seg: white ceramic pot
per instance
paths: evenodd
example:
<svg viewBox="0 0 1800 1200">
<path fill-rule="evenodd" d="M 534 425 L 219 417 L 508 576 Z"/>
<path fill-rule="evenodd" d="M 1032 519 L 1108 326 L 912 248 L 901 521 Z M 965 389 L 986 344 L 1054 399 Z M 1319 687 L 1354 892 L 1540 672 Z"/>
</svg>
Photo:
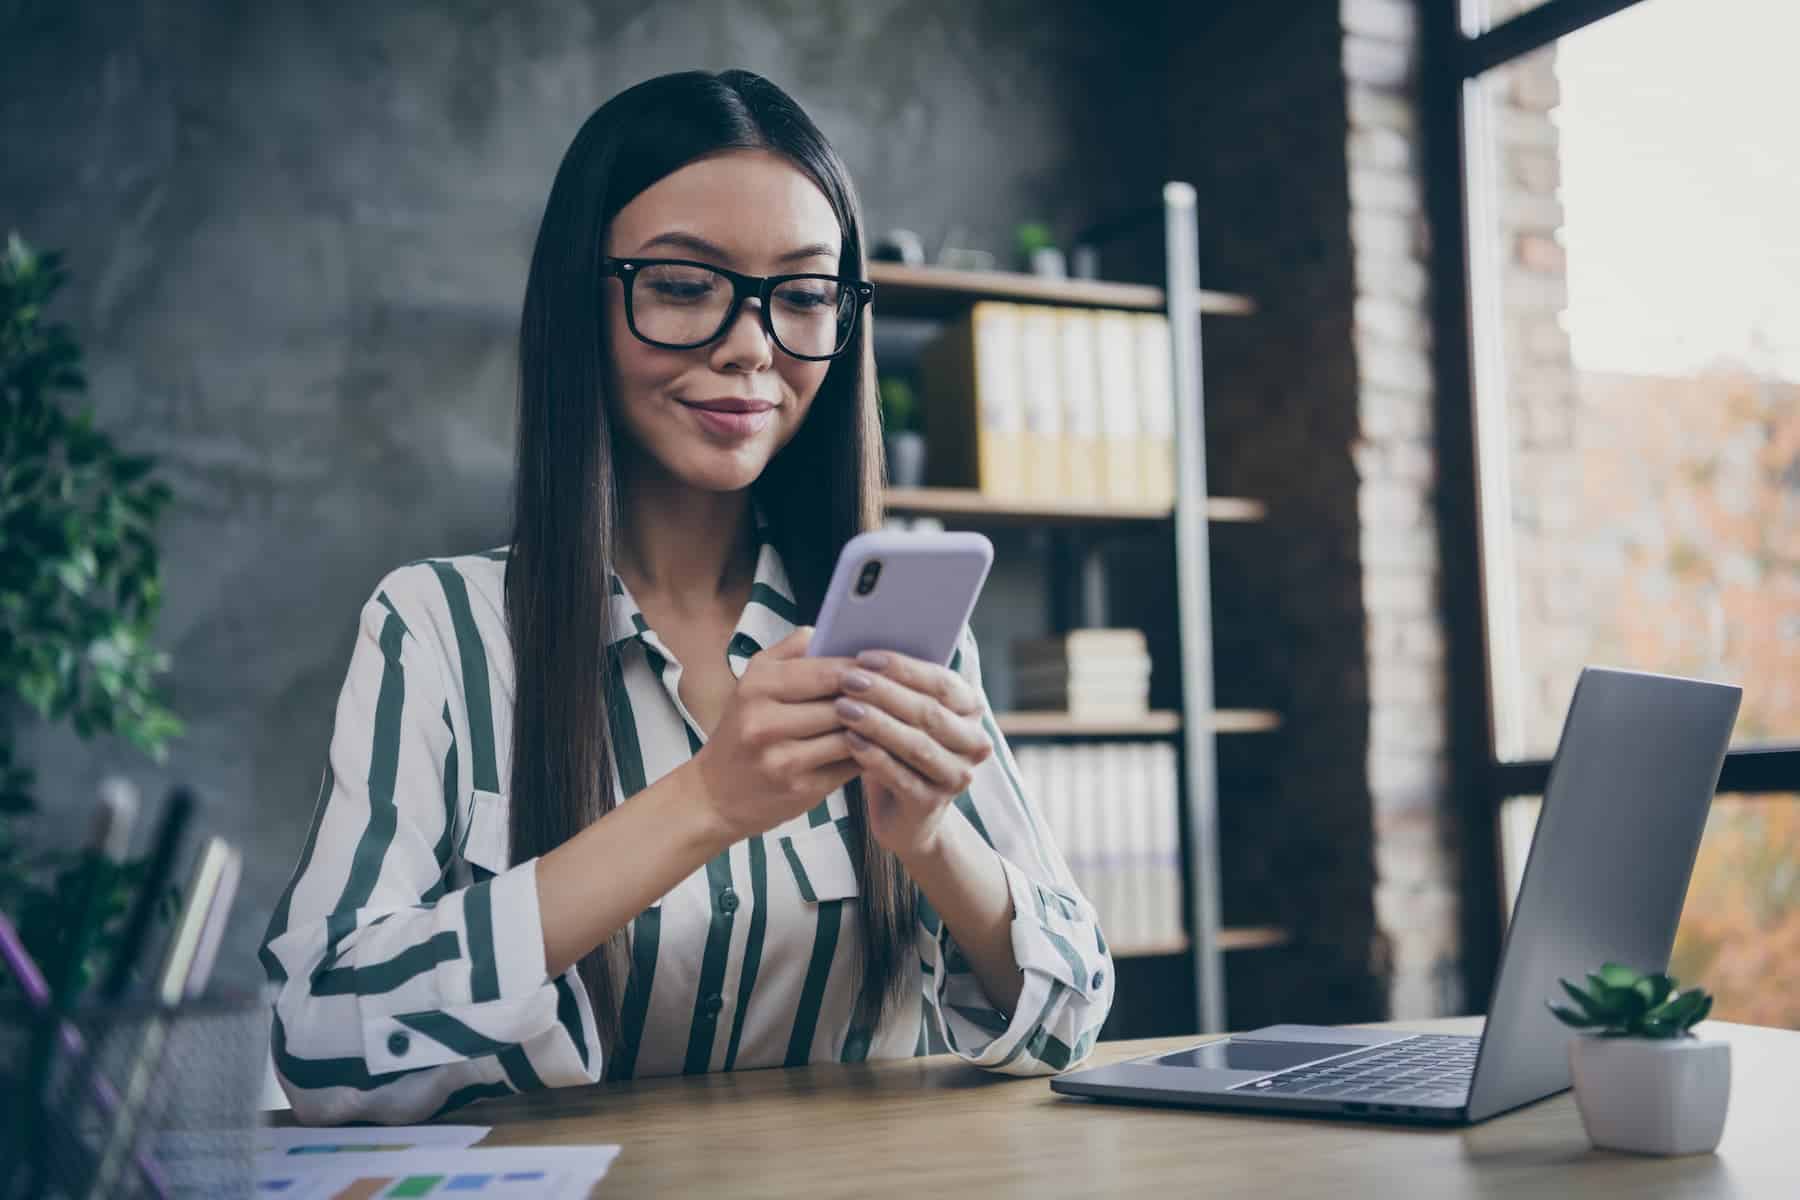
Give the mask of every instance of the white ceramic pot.
<svg viewBox="0 0 1800 1200">
<path fill-rule="evenodd" d="M 884 451 L 886 456 L 887 482 L 893 487 L 918 487 L 924 484 L 927 448 L 924 436 L 918 432 L 904 431 L 885 434 Z"/>
<path fill-rule="evenodd" d="M 1677 1155 L 1711 1152 L 1720 1141 L 1727 1113 L 1730 1087 L 1730 1048 L 1727 1042 L 1692 1038 L 1660 1039 L 1578 1036 L 1571 1041 L 1570 1060 L 1575 1094 L 1585 1129 L 1595 1147 L 1648 1154 Z"/>
</svg>

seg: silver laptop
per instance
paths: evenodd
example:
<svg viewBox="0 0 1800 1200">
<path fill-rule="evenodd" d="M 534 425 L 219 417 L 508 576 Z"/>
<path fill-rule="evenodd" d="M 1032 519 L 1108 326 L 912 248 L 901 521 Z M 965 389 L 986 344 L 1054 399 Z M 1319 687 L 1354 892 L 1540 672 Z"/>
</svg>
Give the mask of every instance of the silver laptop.
<svg viewBox="0 0 1800 1200">
<path fill-rule="evenodd" d="M 1187 1049 L 1054 1077 L 1050 1086 L 1058 1093 L 1110 1100 L 1458 1124 L 1479 1121 L 1570 1087 L 1566 1031 L 1545 1008 L 1561 977 L 1576 979 L 1606 960 L 1648 971 L 1665 971 L 1698 846 L 1741 699 L 1739 686 L 1590 667 L 1580 675 L 1554 761 L 1481 1038 L 1282 1024 Z"/>
</svg>

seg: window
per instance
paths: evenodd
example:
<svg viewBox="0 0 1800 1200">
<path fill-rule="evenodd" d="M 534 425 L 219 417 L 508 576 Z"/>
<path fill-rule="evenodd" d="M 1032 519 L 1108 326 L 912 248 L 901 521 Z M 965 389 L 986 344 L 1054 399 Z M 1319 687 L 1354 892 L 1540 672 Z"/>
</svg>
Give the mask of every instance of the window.
<svg viewBox="0 0 1800 1200">
<path fill-rule="evenodd" d="M 1460 634 L 1486 672 L 1460 707 L 1486 757 L 1469 776 L 1486 791 L 1464 843 L 1499 860 L 1493 873 L 1469 872 L 1476 889 L 1498 880 L 1508 906 L 1556 740 L 1580 667 L 1595 663 L 1740 682 L 1745 696 L 1715 806 L 1674 956 L 1677 973 L 1701 971 L 1721 995 L 1721 1015 L 1800 1027 L 1782 970 L 1800 948 L 1800 541 L 1800 148 L 1787 128 L 1787 54 L 1800 34 L 1800 7 L 1749 0 L 1441 0 L 1456 16 L 1440 13 L 1426 107 L 1449 113 L 1436 144 L 1458 149 L 1464 188 L 1438 192 L 1439 288 L 1455 296 L 1442 323 L 1444 410 L 1473 442 L 1465 527 L 1445 531 L 1481 547 L 1463 595 L 1479 597 L 1481 616 Z"/>
<path fill-rule="evenodd" d="M 1678 979 L 1700 981 L 1715 994 L 1717 1019 L 1800 1029 L 1800 795 L 1721 795 L 1716 797 L 1702 841 L 1669 969 Z M 1535 796 L 1509 797 L 1502 806 L 1501 820 L 1508 912 L 1516 895 L 1542 798 Z"/>
</svg>

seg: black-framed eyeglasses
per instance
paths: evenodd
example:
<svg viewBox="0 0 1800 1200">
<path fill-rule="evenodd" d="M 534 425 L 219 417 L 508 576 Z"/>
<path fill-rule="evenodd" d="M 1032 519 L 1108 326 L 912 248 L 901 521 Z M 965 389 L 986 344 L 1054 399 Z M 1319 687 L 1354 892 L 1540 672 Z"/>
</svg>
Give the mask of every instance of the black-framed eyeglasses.
<svg viewBox="0 0 1800 1200">
<path fill-rule="evenodd" d="M 875 288 L 867 281 L 829 274 L 803 273 L 756 277 L 695 260 L 608 258 L 602 261 L 602 275 L 622 280 L 627 326 L 640 341 L 664 349 L 694 349 L 715 341 L 733 324 L 745 298 L 757 298 L 762 327 L 777 347 L 794 358 L 816 362 L 836 357 L 849 345 L 860 310 L 872 300 Z"/>
</svg>

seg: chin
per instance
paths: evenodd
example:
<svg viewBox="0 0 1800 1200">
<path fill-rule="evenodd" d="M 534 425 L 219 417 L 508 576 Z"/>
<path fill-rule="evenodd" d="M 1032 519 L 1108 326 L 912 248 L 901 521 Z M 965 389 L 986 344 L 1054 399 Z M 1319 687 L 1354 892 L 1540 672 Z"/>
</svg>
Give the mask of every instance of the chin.
<svg viewBox="0 0 1800 1200">
<path fill-rule="evenodd" d="M 761 475 L 772 457 L 772 449 L 758 445 L 727 450 L 716 447 L 698 447 L 683 455 L 677 474 L 688 486 L 701 490 L 715 492 L 736 492 L 750 487 Z"/>
</svg>

